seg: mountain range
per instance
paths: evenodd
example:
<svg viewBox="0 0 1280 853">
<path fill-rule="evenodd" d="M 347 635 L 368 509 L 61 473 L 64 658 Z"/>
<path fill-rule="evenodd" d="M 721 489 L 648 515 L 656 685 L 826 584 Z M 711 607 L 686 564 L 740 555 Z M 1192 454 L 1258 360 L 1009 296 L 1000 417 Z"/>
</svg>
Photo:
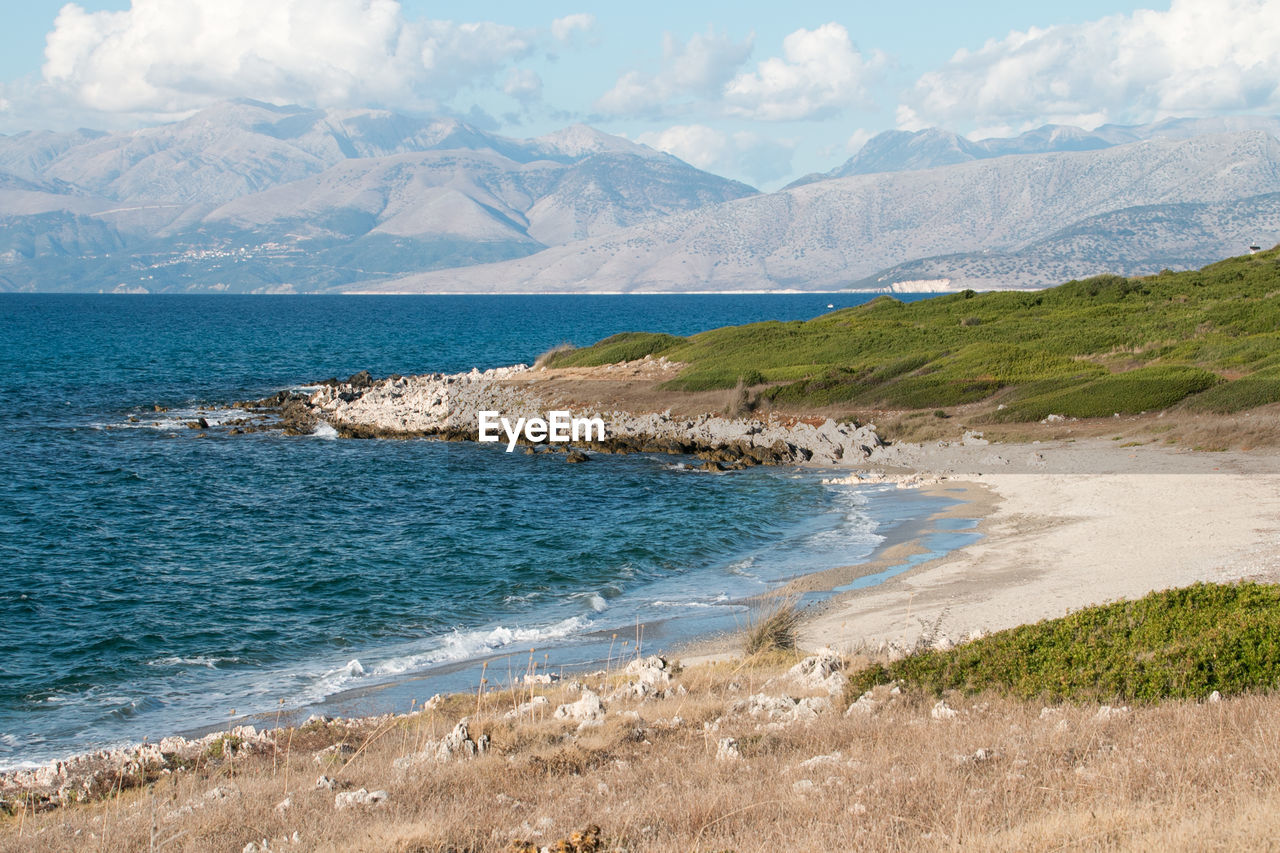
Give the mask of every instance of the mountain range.
<svg viewBox="0 0 1280 853">
<path fill-rule="evenodd" d="M 941 129 L 883 132 L 842 165 L 769 194 L 695 168 L 665 153 L 580 125 L 527 141 L 491 134 L 455 119 L 416 118 L 379 110 L 317 110 L 234 100 L 201 111 L 186 120 L 127 133 L 35 132 L 0 137 L 0 290 L 482 292 L 691 291 L 876 289 L 893 291 L 1035 287 L 1106 271 L 1128 274 L 1194 267 L 1280 238 L 1280 118 L 1173 119 L 1137 127 L 1104 126 L 1092 131 L 1053 125 L 1008 139 L 970 140 Z"/>
<path fill-rule="evenodd" d="M 453 119 L 416 119 L 384 111 L 324 111 L 236 100 L 207 109 L 184 121 L 129 133 L 24 133 L 0 138 L 0 289 L 320 290 L 411 272 L 524 256 L 570 240 L 595 236 L 658 217 L 756 193 L 754 188 L 698 170 L 667 154 L 579 125 L 537 139 L 517 140 L 490 134 Z"/>
</svg>

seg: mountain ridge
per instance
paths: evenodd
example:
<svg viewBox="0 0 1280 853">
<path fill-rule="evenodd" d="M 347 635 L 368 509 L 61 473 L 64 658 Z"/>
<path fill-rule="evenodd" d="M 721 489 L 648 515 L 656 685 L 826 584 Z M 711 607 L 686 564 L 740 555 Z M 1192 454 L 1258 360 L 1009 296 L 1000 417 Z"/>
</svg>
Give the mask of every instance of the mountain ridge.
<svg viewBox="0 0 1280 853">
<path fill-rule="evenodd" d="M 1096 150 L 1153 139 L 1183 139 L 1204 135 L 1260 130 L 1280 138 L 1280 117 L 1256 116 L 1178 119 L 1172 118 L 1145 125 L 1103 125 L 1091 131 L 1068 125 L 1046 125 L 1012 137 L 995 137 L 974 141 L 951 131 L 935 127 L 915 131 L 895 130 L 884 131 L 868 140 L 861 149 L 842 164 L 827 172 L 804 175 L 782 189 L 790 189 L 823 180 L 882 172 L 916 170 L 1006 156 Z"/>
<path fill-rule="evenodd" d="M 1099 150 L 985 159 L 932 169 L 850 176 L 685 212 L 599 237 L 554 247 L 524 259 L 451 271 L 449 275 L 425 273 L 360 289 L 367 291 L 426 292 L 646 291 L 811 289 L 846 289 L 911 260 L 977 252 L 1013 252 L 1089 217 L 1131 208 L 1161 204 L 1224 203 L 1280 191 L 1280 141 L 1259 130 L 1179 140 L 1159 139 Z M 1144 256 L 1151 263 L 1162 264 L 1161 244 L 1169 235 L 1155 235 Z M 1099 273 L 1123 255 L 1097 259 Z M 1232 225 L 1260 230 L 1269 220 Z M 1027 286 L 1017 274 L 1001 286 Z M 1208 249 L 1216 257 L 1226 234 Z M 1252 233 L 1234 242 L 1271 237 Z M 968 286 L 958 276 L 951 283 L 956 289 Z"/>
<path fill-rule="evenodd" d="M 0 287 L 11 289 L 137 288 L 322 290 L 365 278 L 518 257 L 573 239 L 592 236 L 690 208 L 756 193 L 754 188 L 701 171 L 672 156 L 580 124 L 524 141 L 489 133 L 452 118 L 416 118 L 381 110 L 326 111 L 241 100 L 221 103 L 175 123 L 126 133 L 31 133 L 0 137 Z"/>
</svg>

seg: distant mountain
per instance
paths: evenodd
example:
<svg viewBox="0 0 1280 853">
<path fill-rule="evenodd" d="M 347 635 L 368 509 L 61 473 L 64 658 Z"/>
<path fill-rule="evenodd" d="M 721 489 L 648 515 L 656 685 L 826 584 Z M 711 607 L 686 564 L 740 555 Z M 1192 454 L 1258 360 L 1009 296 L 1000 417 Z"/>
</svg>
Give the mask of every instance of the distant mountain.
<svg viewBox="0 0 1280 853">
<path fill-rule="evenodd" d="M 240 100 L 219 104 L 182 121 L 127 133 L 35 132 L 0 137 L 0 290 L 68 290 L 286 292 L 347 291 L 472 292 L 698 291 L 1035 287 L 1102 271 L 1130 273 L 1201 266 L 1250 246 L 1280 243 L 1280 118 L 1173 119 L 1137 127 L 1104 126 L 1092 131 L 1052 125 L 1008 139 L 972 141 L 940 129 L 881 134 L 834 172 L 767 196 L 639 144 L 579 124 L 532 140 L 498 136 L 451 118 L 418 118 L 381 110 L 318 110 Z"/>
<path fill-rule="evenodd" d="M 918 170 L 1013 155 L 1098 150 L 1114 146 L 1156 139 L 1184 139 L 1213 134 L 1261 131 L 1280 138 L 1280 117 L 1252 116 L 1188 119 L 1167 119 L 1156 123 L 1137 126 L 1105 125 L 1091 131 L 1065 125 L 1048 125 L 1011 138 L 995 138 L 973 141 L 947 130 L 934 128 L 917 131 L 886 131 L 872 138 L 849 160 L 829 172 L 806 175 L 787 185 L 789 189 L 818 181 L 874 173 Z"/>
<path fill-rule="evenodd" d="M 579 125 L 534 139 L 518 140 L 487 133 L 453 119 L 421 119 L 378 110 L 323 111 L 242 101 L 219 104 L 178 122 L 128 133 L 26 133 L 0 137 L 0 289 L 111 289 L 120 286 L 165 290 L 316 290 L 365 279 L 523 256 L 569 240 L 595 236 L 672 213 L 755 194 L 755 189 L 699 170 L 665 153 Z"/>
<path fill-rule="evenodd" d="M 689 211 L 502 263 L 410 276 L 359 289 L 412 292 L 467 291 L 659 291 L 791 289 L 812 290 L 891 286 L 906 279 L 947 279 L 946 287 L 1034 287 L 1088 273 L 1196 266 L 1239 251 L 1253 241 L 1269 246 L 1280 241 L 1272 194 L 1280 191 L 1280 140 L 1256 130 L 1183 139 L 1162 138 L 1092 150 L 980 159 L 934 169 L 876 173 L 829 180 Z M 990 254 L 1006 259 L 986 270 L 973 266 Z"/>
<path fill-rule="evenodd" d="M 1208 259 L 1220 259 L 1244 252 L 1251 244 L 1269 248 L 1280 242 L 1280 193 L 1270 193 L 1232 201 L 1139 206 L 1089 217 L 1013 251 L 982 251 L 923 258 L 900 264 L 857 283 L 861 288 L 894 292 L 915 292 L 917 283 L 927 281 L 929 290 L 969 288 L 977 290 L 1007 288 L 1012 281 L 1022 287 L 1045 287 L 1105 272 L 1127 275 L 1149 274 L 1165 269 L 1184 270 L 1202 267 Z"/>
</svg>

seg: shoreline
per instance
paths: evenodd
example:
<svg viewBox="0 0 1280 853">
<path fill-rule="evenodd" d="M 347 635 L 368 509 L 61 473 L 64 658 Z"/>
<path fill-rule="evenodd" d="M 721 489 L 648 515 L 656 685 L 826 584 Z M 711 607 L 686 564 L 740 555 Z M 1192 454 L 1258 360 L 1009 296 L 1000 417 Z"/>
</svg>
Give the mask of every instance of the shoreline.
<svg viewBox="0 0 1280 853">
<path fill-rule="evenodd" d="M 800 635 L 807 646 L 828 645 L 846 652 L 860 643 L 898 654 L 911 650 L 926 632 L 938 648 L 995 631 L 1057 617 L 1081 608 L 1199 582 L 1280 581 L 1280 455 L 1270 452 L 1197 453 L 1150 446 L 1133 453 L 1095 439 L 1037 450 L 1045 471 L 1007 463 L 983 464 L 976 453 L 919 450 L 920 457 L 952 467 L 954 480 L 989 492 L 989 511 L 978 526 L 982 539 L 916 566 L 871 588 L 841 593 L 824 613 L 805 624 Z M 1007 453 L 1018 447 L 991 445 Z"/>
<path fill-rule="evenodd" d="M 107 745 L 40 761 L 23 761 L 0 770 L 0 793 L 10 793 L 20 777 L 19 787 L 31 784 L 42 773 L 44 778 L 64 767 L 126 764 L 140 756 L 153 756 L 155 745 L 168 741 L 170 750 L 180 755 L 236 729 L 254 728 L 259 738 L 278 726 L 297 725 L 309 717 L 320 716 L 351 720 L 381 719 L 390 714 L 401 717 L 407 708 L 431 695 L 473 692 L 485 666 L 498 673 L 500 661 L 522 659 L 526 651 L 489 652 L 474 658 L 440 664 L 428 670 L 405 673 L 382 683 L 345 688 L 323 699 L 280 711 L 266 710 L 242 714 L 232 719 L 156 732 L 154 738 Z M 643 652 L 698 663 L 698 648 L 739 646 L 744 617 L 739 609 L 754 600 L 755 596 L 723 602 L 727 612 L 714 616 L 715 628 L 688 630 L 691 621 L 707 618 L 699 614 L 674 615 L 657 622 L 642 623 L 644 634 Z M 966 504 L 958 502 L 924 516 L 894 517 L 890 529 L 876 531 L 888 536 L 854 566 L 876 566 L 886 548 L 910 547 L 932 519 L 965 509 Z M 552 654 L 581 660 L 552 662 L 551 669 L 567 678 L 604 666 L 607 659 L 602 649 L 598 657 L 588 653 L 597 646 L 609 647 L 607 629 L 592 630 L 571 644 L 547 647 Z M 809 465 L 800 467 L 816 477 L 838 475 L 851 470 Z M 863 485 L 892 487 L 898 478 L 871 476 Z M 785 583 L 798 583 L 836 569 L 826 569 L 806 573 Z M 903 491 L 917 491 L 914 485 L 905 485 Z M 674 633 L 670 640 L 659 638 Z"/>
<path fill-rule="evenodd" d="M 781 586 L 782 594 L 829 593 L 807 613 L 799 634 L 802 649 L 831 648 L 844 653 L 871 648 L 897 655 L 916 647 L 921 635 L 940 648 L 995 630 L 1057 616 L 1084 606 L 1203 580 L 1280 579 L 1280 456 L 1273 451 L 1198 453 L 1156 446 L 1121 447 L 1101 439 L 990 445 L 977 434 L 934 445 L 884 445 L 869 426 L 857 438 L 874 443 L 840 460 L 809 461 L 804 467 L 848 472 L 847 482 L 919 486 L 922 492 L 957 502 L 900 528 L 861 562 L 808 573 Z M 140 751 L 157 748 L 145 745 L 80 754 L 33 769 L 0 773 L 0 790 L 12 787 L 21 773 L 30 783 L 47 768 L 102 759 L 127 762 Z M 976 540 L 932 557 L 925 537 L 942 531 L 936 523 L 945 518 L 976 518 Z M 691 664 L 733 656 L 729 634 L 658 647 Z M 777 429 L 806 432 L 829 443 L 824 427 L 797 421 Z M 294 710 L 277 719 L 297 719 L 318 708 L 335 704 L 327 700 Z M 418 675 L 364 689 L 363 696 L 424 678 Z M 869 589 L 855 588 L 859 580 L 889 573 Z M 677 419 L 667 413 L 663 422 L 678 426 L 708 422 Z M 267 712 L 234 721 L 259 723 L 276 715 Z M 224 733 L 224 724 L 198 730 Z M 479 667 L 480 658 L 458 668 Z"/>
</svg>

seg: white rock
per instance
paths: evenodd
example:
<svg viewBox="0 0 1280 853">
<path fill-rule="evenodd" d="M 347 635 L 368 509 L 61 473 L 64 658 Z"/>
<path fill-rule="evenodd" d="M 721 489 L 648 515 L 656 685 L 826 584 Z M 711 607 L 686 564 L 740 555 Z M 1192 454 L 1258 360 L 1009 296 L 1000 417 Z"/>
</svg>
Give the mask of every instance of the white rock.
<svg viewBox="0 0 1280 853">
<path fill-rule="evenodd" d="M 842 672 L 842 661 L 837 653 L 828 648 L 820 650 L 815 656 L 808 657 L 792 667 L 787 674 L 796 684 L 805 688 L 823 690 L 833 695 L 842 692 L 846 683 L 846 679 Z"/>
<path fill-rule="evenodd" d="M 958 712 L 947 704 L 945 700 L 939 700 L 932 709 L 930 713 L 932 718 L 936 720 L 949 720 L 958 717 Z"/>
<path fill-rule="evenodd" d="M 838 750 L 828 754 L 815 756 L 802 762 L 797 766 L 804 768 L 809 768 L 822 765 L 838 763 L 843 760 L 843 754 Z"/>
<path fill-rule="evenodd" d="M 339 810 L 357 806 L 379 806 L 389 798 L 389 793 L 383 790 L 369 791 L 362 788 L 355 791 L 339 793 L 335 797 L 335 809 Z"/>
<path fill-rule="evenodd" d="M 1217 703 L 1222 701 L 1222 696 L 1218 690 L 1214 690 L 1209 696 L 1207 701 L 1211 703 Z"/>
<path fill-rule="evenodd" d="M 870 715 L 876 710 L 877 704 L 872 691 L 866 691 L 854 702 L 850 704 L 845 713 L 846 717 L 861 715 Z"/>
<path fill-rule="evenodd" d="M 557 719 L 574 720 L 581 722 L 595 722 L 604 720 L 606 711 L 598 695 L 585 687 L 581 697 L 577 701 L 559 706 L 555 711 L 553 716 Z"/>
<path fill-rule="evenodd" d="M 512 710 L 504 714 L 504 719 L 516 719 L 527 715 L 531 715 L 536 711 L 543 707 L 549 706 L 549 701 L 546 696 L 537 695 L 527 702 L 522 703 Z"/>
<path fill-rule="evenodd" d="M 476 757 L 488 751 L 490 740 L 487 734 L 475 740 L 470 737 L 467 718 L 463 718 L 449 734 L 439 740 L 428 740 L 420 752 L 397 759 L 392 764 L 398 769 L 404 769 L 425 762 L 445 763 L 458 758 L 463 759 Z"/>
<path fill-rule="evenodd" d="M 1103 704 L 1095 715 L 1095 720 L 1101 721 L 1105 721 L 1124 716 L 1126 714 L 1131 710 L 1128 706 L 1123 706 L 1115 707 Z"/>
<path fill-rule="evenodd" d="M 522 680 L 524 684 L 538 684 L 547 685 L 559 680 L 559 676 L 552 673 L 528 673 L 523 676 Z"/>
<path fill-rule="evenodd" d="M 741 760 L 742 756 L 739 750 L 737 740 L 734 738 L 727 737 L 719 739 L 715 759 L 718 761 L 732 761 Z"/>
</svg>

